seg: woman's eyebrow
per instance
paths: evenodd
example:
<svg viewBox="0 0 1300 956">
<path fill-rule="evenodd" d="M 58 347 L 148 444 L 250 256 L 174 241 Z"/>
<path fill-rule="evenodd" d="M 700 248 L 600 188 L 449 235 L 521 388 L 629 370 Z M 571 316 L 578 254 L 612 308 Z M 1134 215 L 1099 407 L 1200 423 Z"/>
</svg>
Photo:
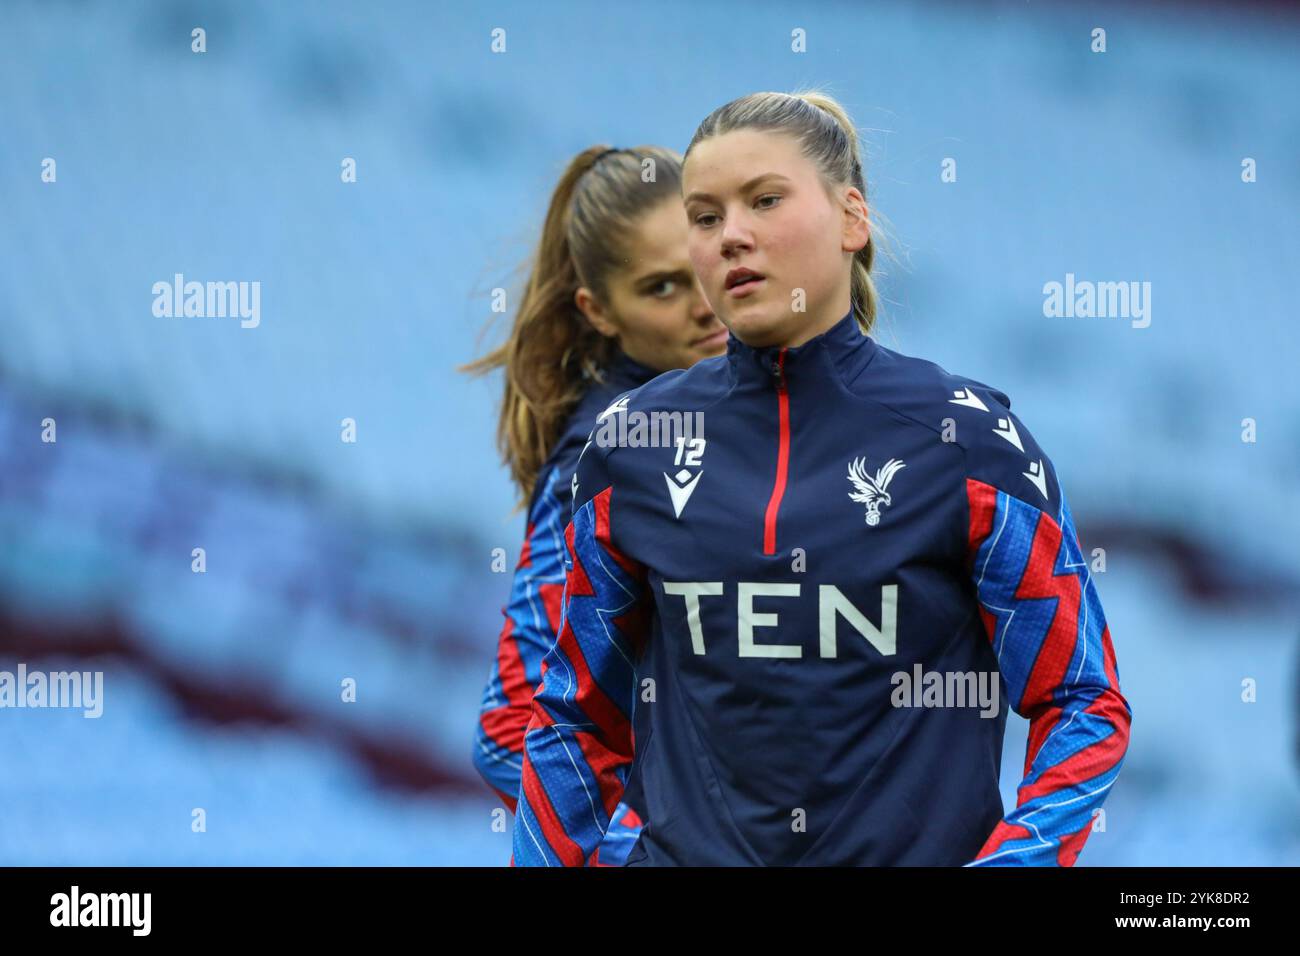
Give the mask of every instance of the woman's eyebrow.
<svg viewBox="0 0 1300 956">
<path fill-rule="evenodd" d="M 762 181 L 769 179 L 778 179 L 789 182 L 789 178 L 776 172 L 766 172 L 750 179 L 740 187 L 740 192 L 747 192 Z M 696 190 L 692 192 L 683 199 L 684 204 L 696 200 L 712 200 L 716 198 L 708 193 Z"/>
<path fill-rule="evenodd" d="M 669 279 L 680 279 L 688 275 L 687 271 L 682 269 L 660 269 L 639 277 L 633 281 L 635 285 L 642 286 Z"/>
</svg>

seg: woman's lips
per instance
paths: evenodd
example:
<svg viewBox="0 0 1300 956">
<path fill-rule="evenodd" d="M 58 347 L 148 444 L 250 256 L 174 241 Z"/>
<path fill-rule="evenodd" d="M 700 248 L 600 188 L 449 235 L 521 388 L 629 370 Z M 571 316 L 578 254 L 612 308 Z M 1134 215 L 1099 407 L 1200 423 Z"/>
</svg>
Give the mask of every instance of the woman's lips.
<svg viewBox="0 0 1300 956">
<path fill-rule="evenodd" d="M 760 277 L 747 280 L 732 287 L 726 290 L 727 294 L 735 298 L 742 298 L 751 294 L 762 286 L 766 282 L 765 278 Z"/>
<path fill-rule="evenodd" d="M 724 326 L 716 332 L 695 341 L 692 345 L 697 348 L 710 349 L 725 345 L 729 334 L 727 328 Z"/>
</svg>

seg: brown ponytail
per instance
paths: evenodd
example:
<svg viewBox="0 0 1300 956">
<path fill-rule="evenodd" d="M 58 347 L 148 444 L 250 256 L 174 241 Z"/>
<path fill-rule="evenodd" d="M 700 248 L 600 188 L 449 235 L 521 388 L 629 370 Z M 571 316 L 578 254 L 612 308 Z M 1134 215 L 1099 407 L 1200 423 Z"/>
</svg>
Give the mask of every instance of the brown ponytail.
<svg viewBox="0 0 1300 956">
<path fill-rule="evenodd" d="M 497 446 L 517 488 L 520 507 L 526 506 L 540 471 L 590 380 L 603 381 L 603 373 L 618 351 L 618 341 L 594 330 L 573 301 L 578 288 L 585 286 L 607 303 L 609 275 L 628 262 L 625 238 L 635 230 L 644 214 L 665 199 L 680 200 L 681 157 L 673 151 L 651 145 L 618 151 L 599 144 L 583 151 L 570 162 L 554 191 L 509 336 L 502 345 L 459 369 L 477 375 L 502 367 L 506 384 L 497 430 Z"/>
</svg>

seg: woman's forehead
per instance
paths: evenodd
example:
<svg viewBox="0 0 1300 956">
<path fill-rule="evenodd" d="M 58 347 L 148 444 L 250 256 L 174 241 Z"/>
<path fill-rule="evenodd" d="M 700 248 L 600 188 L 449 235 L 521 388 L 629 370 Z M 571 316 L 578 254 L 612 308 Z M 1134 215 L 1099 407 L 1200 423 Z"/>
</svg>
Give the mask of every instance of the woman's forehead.
<svg viewBox="0 0 1300 956">
<path fill-rule="evenodd" d="M 736 130 L 698 142 L 687 158 L 683 171 L 683 191 L 688 197 L 693 190 L 709 191 L 716 186 L 740 186 L 765 173 L 773 173 L 795 178 L 806 161 L 793 137 L 774 131 L 752 130 Z"/>
<path fill-rule="evenodd" d="M 623 264 L 623 272 L 630 281 L 635 282 L 646 276 L 664 274 L 691 269 L 687 252 L 688 222 L 685 209 L 680 200 L 670 197 L 647 212 L 638 224 L 638 228 L 629 233 L 625 247 L 626 258 Z"/>
</svg>

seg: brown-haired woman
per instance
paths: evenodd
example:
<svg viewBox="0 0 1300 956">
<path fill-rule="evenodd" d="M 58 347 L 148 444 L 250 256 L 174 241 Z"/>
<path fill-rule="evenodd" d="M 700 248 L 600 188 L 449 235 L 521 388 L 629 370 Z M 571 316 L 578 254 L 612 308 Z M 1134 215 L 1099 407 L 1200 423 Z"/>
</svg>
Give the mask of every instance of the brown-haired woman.
<svg viewBox="0 0 1300 956">
<path fill-rule="evenodd" d="M 571 512 L 571 479 L 578 458 L 600 412 L 622 394 L 669 370 L 725 353 L 728 332 L 703 297 L 688 260 L 686 219 L 680 201 L 681 157 L 656 145 L 623 150 L 594 145 L 572 159 L 554 191 L 530 274 L 507 342 L 464 368 L 477 374 L 503 368 L 506 386 L 497 433 L 498 446 L 527 510 L 526 532 L 475 734 L 474 762 L 481 775 L 513 811 L 520 791 L 524 732 L 530 719 L 534 691 L 542 679 L 542 659 L 556 639 L 565 579 L 564 534 Z M 597 865 L 621 865 L 637 838 L 643 813 L 634 776 L 593 859 Z"/>
</svg>

